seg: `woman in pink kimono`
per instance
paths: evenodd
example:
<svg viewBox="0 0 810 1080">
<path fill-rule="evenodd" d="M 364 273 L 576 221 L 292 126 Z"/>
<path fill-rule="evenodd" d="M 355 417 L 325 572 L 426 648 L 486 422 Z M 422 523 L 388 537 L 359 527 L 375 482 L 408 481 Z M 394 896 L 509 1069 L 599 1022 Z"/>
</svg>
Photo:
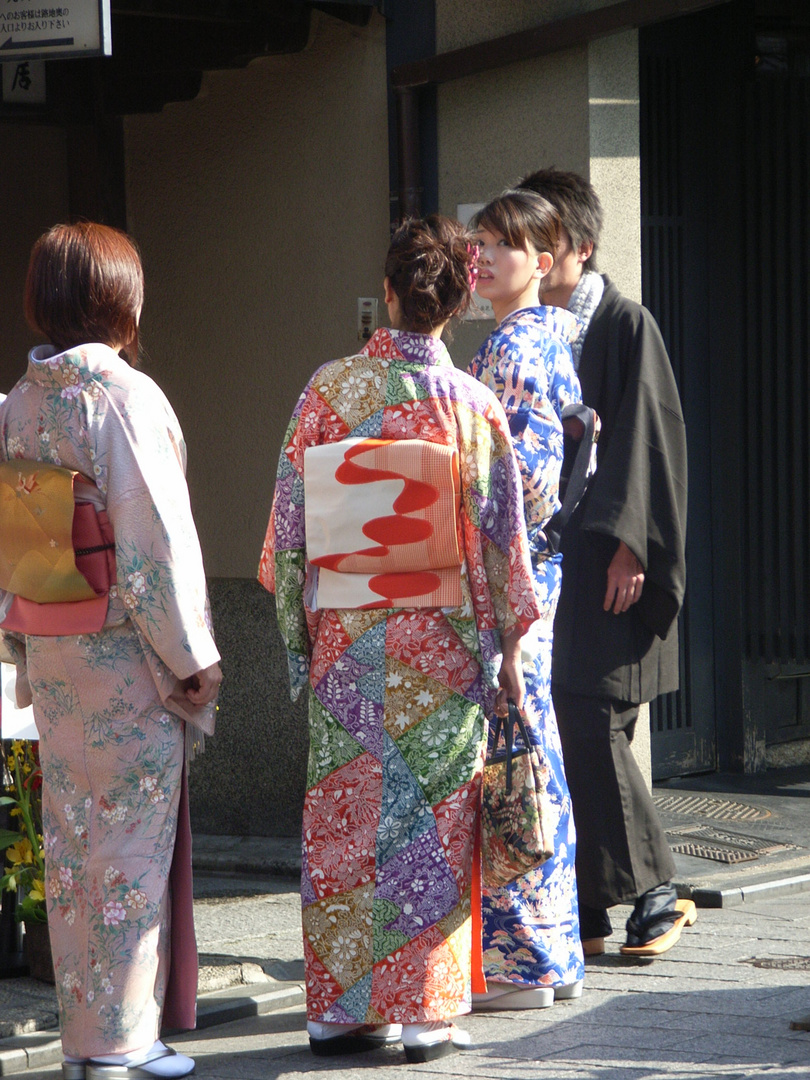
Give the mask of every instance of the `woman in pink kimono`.
<svg viewBox="0 0 810 1080">
<path fill-rule="evenodd" d="M 310 1046 L 319 1055 L 361 1050 L 402 1038 L 407 1061 L 422 1063 L 469 1044 L 453 1019 L 470 1011 L 474 914 L 480 900 L 473 858 L 487 717 L 496 704 L 497 683 L 520 704 L 523 696 L 519 640 L 540 613 L 533 590 L 519 478 L 504 411 L 491 391 L 454 366 L 440 336 L 447 321 L 469 305 L 474 249 L 460 224 L 438 217 L 402 224 L 392 239 L 385 270 L 385 297 L 392 329 L 377 330 L 360 355 L 329 362 L 314 373 L 297 404 L 282 449 L 260 580 L 276 594 L 278 622 L 286 644 L 293 698 L 309 686 L 310 751 L 303 828 L 302 902 Z"/>
<path fill-rule="evenodd" d="M 144 281 L 138 252 L 125 234 L 101 225 L 84 223 L 54 227 L 34 245 L 26 284 L 25 307 L 29 323 L 52 343 L 32 349 L 27 370 L 0 408 L 0 462 L 16 484 L 0 486 L 0 522 L 22 512 L 43 524 L 38 551 L 23 552 L 12 575 L 2 558 L 3 581 L 21 592 L 0 591 L 0 623 L 6 660 L 16 661 L 18 703 L 33 703 L 43 769 L 43 812 L 48 916 L 67 1080 L 126 1080 L 139 1077 L 182 1077 L 193 1070 L 194 1060 L 169 1050 L 158 1040 L 160 1026 L 195 1026 L 196 962 L 190 888 L 190 844 L 186 780 L 187 752 L 213 730 L 215 700 L 221 676 L 209 621 L 203 565 L 185 481 L 185 449 L 177 418 L 157 385 L 127 362 L 136 358 Z M 41 565 L 60 549 L 60 540 L 48 536 L 47 486 L 64 474 L 52 465 L 72 471 L 76 505 L 94 506 L 102 543 L 74 552 L 74 558 L 111 546 L 109 589 L 87 601 L 40 603 L 25 597 L 22 566 L 35 555 Z M 13 526 L 2 550 L 12 552 L 22 530 Z"/>
</svg>

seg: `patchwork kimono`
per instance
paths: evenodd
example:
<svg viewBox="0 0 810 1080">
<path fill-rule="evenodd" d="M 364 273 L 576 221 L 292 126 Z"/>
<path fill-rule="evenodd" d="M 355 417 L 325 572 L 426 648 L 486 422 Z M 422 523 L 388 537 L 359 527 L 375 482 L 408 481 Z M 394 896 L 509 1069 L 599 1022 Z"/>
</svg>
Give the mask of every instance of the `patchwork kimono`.
<svg viewBox="0 0 810 1080">
<path fill-rule="evenodd" d="M 328 1022 L 414 1023 L 451 1018 L 470 1010 L 473 856 L 483 762 L 485 719 L 495 700 L 501 632 L 529 626 L 539 614 L 531 577 L 519 479 L 503 411 L 491 393 L 453 364 L 442 342 L 430 336 L 379 329 L 361 354 L 329 363 L 317 371 L 300 397 L 283 442 L 272 513 L 260 567 L 260 581 L 276 594 L 278 622 L 287 647 L 292 697 L 309 685 L 310 748 L 303 828 L 302 908 L 309 1019 Z M 353 595 L 352 606 L 330 608 L 324 570 L 341 579 L 342 595 Z M 412 453 L 403 452 L 403 439 L 421 443 Z M 430 548 L 443 527 L 446 538 Z"/>
<path fill-rule="evenodd" d="M 484 972 L 487 980 L 522 984 L 564 986 L 583 979 L 584 969 L 579 932 L 575 868 L 575 828 L 551 693 L 551 666 L 554 617 L 561 584 L 561 555 L 548 556 L 544 526 L 560 506 L 559 481 L 563 455 L 562 408 L 582 399 L 569 344 L 575 337 L 579 326 L 571 314 L 558 308 L 538 307 L 519 310 L 507 316 L 487 338 L 470 366 L 470 372 L 492 390 L 504 405 L 521 474 L 535 589 L 542 614 L 522 643 L 527 692 L 525 706 L 528 733 L 548 768 L 548 788 L 556 813 L 555 855 L 544 864 L 500 889 L 483 889 L 482 910 Z"/>
<path fill-rule="evenodd" d="M 185 481 L 185 449 L 178 421 L 158 386 L 103 344 L 88 344 L 60 354 L 47 345 L 32 350 L 27 371 L 0 408 L 0 460 L 34 459 L 75 469 L 94 482 L 93 500 L 108 513 L 115 537 L 116 582 L 110 590 L 106 621 L 99 632 L 68 636 L 3 635 L 4 659 L 17 662 L 17 697 L 21 706 L 33 700 L 43 771 L 43 811 L 47 906 L 64 1051 L 75 1057 L 127 1052 L 155 1042 L 166 998 L 165 1022 L 173 1027 L 195 1025 L 196 955 L 191 906 L 188 810 L 185 794 L 185 720 L 196 733 L 213 731 L 214 705 L 195 709 L 184 696 L 182 680 L 219 660 L 209 625 L 204 571 Z"/>
</svg>

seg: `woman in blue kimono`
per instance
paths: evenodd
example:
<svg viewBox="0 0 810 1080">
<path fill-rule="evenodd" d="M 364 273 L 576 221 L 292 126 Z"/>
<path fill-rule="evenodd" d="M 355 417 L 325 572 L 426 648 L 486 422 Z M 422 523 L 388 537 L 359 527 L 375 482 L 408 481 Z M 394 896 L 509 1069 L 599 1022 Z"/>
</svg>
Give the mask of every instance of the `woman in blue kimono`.
<svg viewBox="0 0 810 1080">
<path fill-rule="evenodd" d="M 578 323 L 569 312 L 539 304 L 540 282 L 552 267 L 560 223 L 550 203 L 528 191 L 507 192 L 487 205 L 473 221 L 480 247 L 477 293 L 491 301 L 497 324 L 471 363 L 470 372 L 492 389 L 505 408 L 523 483 L 525 512 L 536 594 L 543 615 L 522 641 L 526 689 L 525 710 L 529 734 L 548 769 L 548 789 L 557 815 L 554 856 L 541 866 L 501 888 L 484 888 L 482 897 L 483 957 L 487 993 L 474 995 L 474 1005 L 487 1009 L 543 1008 L 557 1000 L 581 995 L 584 966 L 579 934 L 575 871 L 575 829 L 550 687 L 553 622 L 561 581 L 561 556 L 550 552 L 544 528 L 560 506 L 559 484 L 563 453 L 562 408 L 582 399 L 569 344 L 577 335 Z"/>
</svg>

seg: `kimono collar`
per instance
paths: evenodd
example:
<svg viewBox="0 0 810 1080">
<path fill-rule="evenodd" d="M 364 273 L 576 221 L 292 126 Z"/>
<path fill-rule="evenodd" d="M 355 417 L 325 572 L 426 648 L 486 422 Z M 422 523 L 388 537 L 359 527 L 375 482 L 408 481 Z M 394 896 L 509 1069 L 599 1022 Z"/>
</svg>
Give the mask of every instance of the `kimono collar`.
<svg viewBox="0 0 810 1080">
<path fill-rule="evenodd" d="M 50 381 L 58 381 L 60 373 L 67 376 L 71 382 L 77 369 L 80 373 L 95 374 L 116 369 L 123 365 L 130 366 L 110 347 L 101 343 L 87 343 L 59 352 L 53 345 L 42 345 L 34 347 L 29 353 L 28 375 L 36 379 L 44 375 Z"/>
<path fill-rule="evenodd" d="M 429 335 L 388 328 L 380 328 L 372 335 L 361 354 L 427 365 L 454 366 L 448 351 L 441 339 Z"/>
<path fill-rule="evenodd" d="M 544 305 L 540 305 L 518 309 L 506 316 L 498 326 L 499 331 L 518 325 L 530 322 L 545 329 L 551 334 L 569 344 L 576 340 L 580 332 L 580 325 L 576 318 L 568 311 L 562 308 Z"/>
</svg>

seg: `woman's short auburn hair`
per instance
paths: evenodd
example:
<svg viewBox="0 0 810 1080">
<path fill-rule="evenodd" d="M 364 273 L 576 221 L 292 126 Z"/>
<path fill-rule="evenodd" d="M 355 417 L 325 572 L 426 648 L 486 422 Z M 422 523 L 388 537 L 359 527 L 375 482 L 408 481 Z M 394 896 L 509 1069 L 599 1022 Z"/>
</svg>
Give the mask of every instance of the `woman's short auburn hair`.
<svg viewBox="0 0 810 1080">
<path fill-rule="evenodd" d="M 131 364 L 137 361 L 139 344 L 138 325 L 144 294 L 144 280 L 140 257 L 134 241 L 121 230 L 93 222 L 55 225 L 38 239 L 31 252 L 24 293 L 24 314 L 31 328 L 43 334 L 60 351 L 91 342 L 100 342 L 121 351 Z"/>
</svg>

